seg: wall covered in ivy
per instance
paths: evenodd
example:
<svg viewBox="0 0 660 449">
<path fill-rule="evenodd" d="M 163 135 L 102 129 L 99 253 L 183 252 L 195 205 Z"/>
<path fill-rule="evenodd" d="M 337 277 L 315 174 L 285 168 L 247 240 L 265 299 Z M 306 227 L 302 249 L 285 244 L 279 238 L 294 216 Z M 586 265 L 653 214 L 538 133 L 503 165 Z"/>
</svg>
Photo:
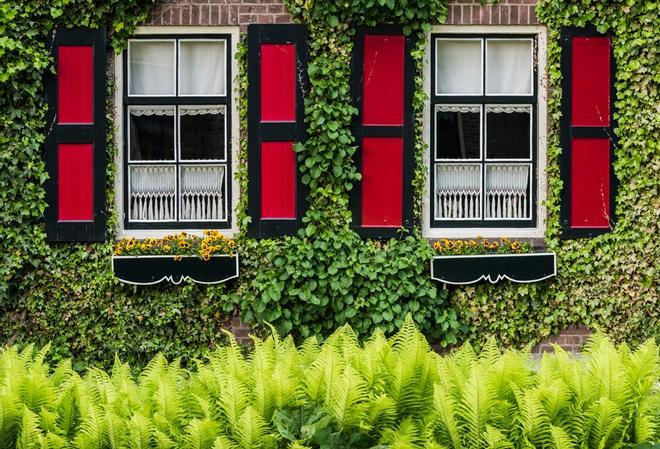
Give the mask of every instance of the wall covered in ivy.
<svg viewBox="0 0 660 449">
<path fill-rule="evenodd" d="M 99 7 L 85 0 L 61 0 L 46 3 L 0 0 L 0 167 L 0 337 L 4 341 L 52 343 L 54 358 L 74 356 L 81 367 L 86 363 L 109 364 L 114 353 L 139 365 L 157 352 L 190 360 L 223 338 L 222 328 L 233 313 L 252 325 L 268 321 L 280 330 L 304 337 L 317 333 L 326 334 L 347 321 L 364 336 L 378 326 L 391 332 L 409 313 L 430 339 L 443 345 L 495 336 L 504 344 L 519 345 L 536 341 L 575 322 L 609 331 L 616 338 L 634 343 L 658 333 L 658 273 L 660 247 L 656 241 L 660 219 L 658 126 L 659 82 L 657 1 L 546 0 L 537 5 L 538 19 L 548 27 L 549 117 L 547 227 L 545 243 L 558 256 L 558 276 L 554 281 L 525 285 L 502 284 L 443 289 L 429 279 L 429 263 L 434 251 L 418 230 L 389 241 L 364 240 L 350 230 L 349 192 L 359 177 L 351 160 L 356 148 L 350 125 L 356 112 L 350 101 L 350 61 L 354 26 L 396 22 L 418 38 L 413 55 L 417 65 L 416 85 L 415 214 L 420 218 L 424 183 L 422 129 L 424 48 L 431 23 L 444 23 L 447 9 L 444 0 L 347 0 L 343 3 L 302 0 L 285 1 L 295 21 L 308 24 L 310 32 L 310 89 L 305 102 L 309 139 L 297 149 L 310 195 L 305 225 L 298 235 L 275 240 L 254 241 L 242 233 L 236 237 L 242 258 L 240 279 L 218 287 L 183 286 L 131 287 L 118 283 L 110 269 L 113 241 L 100 244 L 46 244 L 43 222 L 45 173 L 42 152 L 45 110 L 42 76 L 52 65 L 43 42 L 56 26 L 91 25 L 108 27 L 114 48 L 120 50 L 136 24 L 143 22 L 154 1 L 112 0 Z M 565 25 L 582 26 L 588 23 L 614 32 L 618 121 L 615 171 L 620 183 L 615 209 L 619 220 L 614 232 L 591 239 L 561 240 L 558 233 L 561 183 L 559 176 L 560 57 L 559 28 Z M 243 69 L 238 79 L 242 92 L 246 89 L 244 44 L 237 55 Z M 109 206 L 113 211 L 113 165 L 108 166 Z M 108 157 L 114 158 L 113 125 L 108 125 Z M 243 230 L 247 221 L 244 195 L 237 215 Z M 244 150 L 238 175 L 243 188 L 247 182 Z M 240 106 L 243 124 L 247 113 L 244 101 Z"/>
</svg>

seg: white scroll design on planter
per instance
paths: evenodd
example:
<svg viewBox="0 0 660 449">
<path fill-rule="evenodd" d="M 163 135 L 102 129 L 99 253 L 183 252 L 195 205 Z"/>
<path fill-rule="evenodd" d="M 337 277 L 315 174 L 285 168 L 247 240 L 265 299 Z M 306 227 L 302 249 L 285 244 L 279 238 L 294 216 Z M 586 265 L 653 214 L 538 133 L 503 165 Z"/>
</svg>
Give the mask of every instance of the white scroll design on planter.
<svg viewBox="0 0 660 449">
<path fill-rule="evenodd" d="M 530 165 L 489 165 L 486 169 L 486 192 L 485 217 L 491 219 L 525 219 L 530 218 L 529 195 Z"/>
<path fill-rule="evenodd" d="M 131 220 L 138 221 L 163 221 L 174 220 L 176 216 L 175 186 L 176 184 L 174 166 L 131 166 L 130 171 L 129 211 Z"/>
<path fill-rule="evenodd" d="M 436 165 L 436 219 L 475 219 L 481 217 L 480 193 L 481 189 L 481 170 L 479 165 Z"/>
<path fill-rule="evenodd" d="M 181 220 L 196 221 L 213 221 L 224 220 L 228 217 L 223 193 L 225 166 L 181 166 L 181 195 L 180 200 Z"/>
</svg>

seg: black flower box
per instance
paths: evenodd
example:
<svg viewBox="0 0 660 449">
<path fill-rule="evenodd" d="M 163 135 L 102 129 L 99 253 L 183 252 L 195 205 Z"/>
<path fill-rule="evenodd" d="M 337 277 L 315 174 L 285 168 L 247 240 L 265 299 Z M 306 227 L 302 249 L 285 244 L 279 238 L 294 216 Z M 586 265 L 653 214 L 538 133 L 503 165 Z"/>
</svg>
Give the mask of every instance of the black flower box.
<svg viewBox="0 0 660 449">
<path fill-rule="evenodd" d="M 485 280 L 494 284 L 506 279 L 515 283 L 529 283 L 538 282 L 556 276 L 556 257 L 554 253 L 548 252 L 532 252 L 534 253 L 510 254 L 501 254 L 457 255 L 435 256 L 431 263 L 431 278 L 447 284 L 458 285 L 472 284 Z"/>
<path fill-rule="evenodd" d="M 239 266 L 238 254 L 233 255 L 213 255 L 206 261 L 197 256 L 182 256 L 178 258 L 168 255 L 112 256 L 112 268 L 115 275 L 121 282 L 136 285 L 153 285 L 167 280 L 176 286 L 187 279 L 200 284 L 219 284 L 239 276 Z"/>
</svg>

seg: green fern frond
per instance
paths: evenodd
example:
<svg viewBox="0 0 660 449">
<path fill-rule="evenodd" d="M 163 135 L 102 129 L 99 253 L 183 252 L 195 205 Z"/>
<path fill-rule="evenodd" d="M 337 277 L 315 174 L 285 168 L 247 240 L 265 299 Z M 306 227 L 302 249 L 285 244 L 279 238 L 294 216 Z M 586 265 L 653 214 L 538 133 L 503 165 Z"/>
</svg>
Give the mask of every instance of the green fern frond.
<svg viewBox="0 0 660 449">
<path fill-rule="evenodd" d="M 250 396 L 247 387 L 240 381 L 232 375 L 221 373 L 217 373 L 221 380 L 221 393 L 218 402 L 219 410 L 221 414 L 231 426 L 236 426 L 242 413 L 250 402 Z"/>
<path fill-rule="evenodd" d="M 52 406 L 56 398 L 56 392 L 48 376 L 47 369 L 44 365 L 34 363 L 21 378 L 16 390 L 18 394 L 20 401 L 34 412 L 39 412 L 42 406 Z"/>
<path fill-rule="evenodd" d="M 512 449 L 514 446 L 501 431 L 487 424 L 483 437 L 485 442 L 485 447 L 489 449 Z"/>
<path fill-rule="evenodd" d="M 16 449 L 39 449 L 39 442 L 42 435 L 38 422 L 38 418 L 36 414 L 26 406 L 24 406 L 22 416 L 20 423 L 20 429 L 16 443 Z"/>
<path fill-rule="evenodd" d="M 477 363 L 474 363 L 470 377 L 463 390 L 461 400 L 458 404 L 457 409 L 465 427 L 464 435 L 466 444 L 475 449 L 478 449 L 484 446 L 483 434 L 489 421 L 489 413 L 495 401 L 494 395 L 485 373 Z"/>
<path fill-rule="evenodd" d="M 252 407 L 247 407 L 243 412 L 240 419 L 232 429 L 232 433 L 235 435 L 235 439 L 242 449 L 251 449 L 260 447 L 266 439 L 268 432 L 268 427 L 262 416 Z"/>
<path fill-rule="evenodd" d="M 80 424 L 74 442 L 77 447 L 87 449 L 101 449 L 103 446 L 105 438 L 105 423 L 98 407 L 90 402 L 82 411 Z"/>
<path fill-rule="evenodd" d="M 7 391 L 0 394 L 0 447 L 10 447 L 15 443 L 20 426 L 20 422 L 22 417 L 22 407 L 18 408 L 20 403 L 16 395 L 9 391 Z"/>
<path fill-rule="evenodd" d="M 55 388 L 58 389 L 62 386 L 68 383 L 71 377 L 75 372 L 72 367 L 71 360 L 69 359 L 65 359 L 58 363 L 56 367 L 50 377 L 52 383 Z"/>
<path fill-rule="evenodd" d="M 418 445 L 422 443 L 421 438 L 421 434 L 419 426 L 412 418 L 409 417 L 404 419 L 396 429 L 386 429 L 383 433 L 380 443 L 391 449 L 415 449 L 419 447 Z"/>
<path fill-rule="evenodd" d="M 153 438 L 156 449 L 173 449 L 177 446 L 171 437 L 162 431 L 157 429 L 154 431 Z"/>
<path fill-rule="evenodd" d="M 636 351 L 624 359 L 624 368 L 629 385 L 633 388 L 636 393 L 638 398 L 648 394 L 658 380 L 658 374 L 660 371 L 660 364 L 659 347 L 652 338 L 638 347 Z"/>
<path fill-rule="evenodd" d="M 184 394 L 177 386 L 177 379 L 170 375 L 161 378 L 159 385 L 154 394 L 153 399 L 155 410 L 167 420 L 174 429 L 181 429 L 181 424 L 185 416 L 185 410 L 184 405 L 185 401 Z"/>
<path fill-rule="evenodd" d="M 127 429 L 124 420 L 111 412 L 106 412 L 105 419 L 105 424 L 104 428 L 106 437 L 105 440 L 110 449 L 123 449 L 127 441 Z"/>
<path fill-rule="evenodd" d="M 436 422 L 434 435 L 437 442 L 450 449 L 460 449 L 462 445 L 461 441 L 460 424 L 456 416 L 456 404 L 454 400 L 448 392 L 444 390 L 437 384 L 434 393 L 434 407 L 437 418 Z"/>
<path fill-rule="evenodd" d="M 557 426 L 551 425 L 550 428 L 550 432 L 554 449 L 574 449 L 574 444 L 567 432 L 562 428 Z"/>
<path fill-rule="evenodd" d="M 154 434 L 155 434 L 153 426 L 150 420 L 146 417 L 136 412 L 127 423 L 128 431 L 128 447 L 132 449 L 147 449 L 151 447 L 154 440 Z"/>
<path fill-rule="evenodd" d="M 594 404 L 591 409 L 587 411 L 587 436 L 590 449 L 600 449 L 612 447 L 616 444 L 620 442 L 623 436 L 622 419 L 619 408 L 615 402 L 603 396 L 599 401 Z"/>
<path fill-rule="evenodd" d="M 44 436 L 40 437 L 39 441 L 40 449 L 69 449 L 69 445 L 68 445 L 66 440 L 61 436 L 57 434 L 53 433 L 49 433 Z"/>
<path fill-rule="evenodd" d="M 356 426 L 364 419 L 364 407 L 359 407 L 368 400 L 366 384 L 355 369 L 350 365 L 346 365 L 341 375 L 337 377 L 335 381 L 327 386 L 329 394 L 329 399 L 326 403 L 326 405 L 337 422 L 340 428 Z"/>
<path fill-rule="evenodd" d="M 370 399 L 366 408 L 365 419 L 366 428 L 372 429 L 377 432 L 383 429 L 394 425 L 396 418 L 396 404 L 391 398 L 384 394 L 382 394 Z"/>
<path fill-rule="evenodd" d="M 184 442 L 183 449 L 211 449 L 220 431 L 220 427 L 217 422 L 207 419 L 201 420 L 197 419 L 193 419 L 186 428 L 183 440 Z"/>
<path fill-rule="evenodd" d="M 79 424 L 81 418 L 80 413 L 80 406 L 78 398 L 79 390 L 79 379 L 76 374 L 69 383 L 64 390 L 60 392 L 56 408 L 57 412 L 57 425 L 61 430 L 63 435 L 69 439 L 73 438 Z"/>
<path fill-rule="evenodd" d="M 237 445 L 226 436 L 224 435 L 219 435 L 216 439 L 213 445 L 212 449 L 235 449 Z"/>
</svg>

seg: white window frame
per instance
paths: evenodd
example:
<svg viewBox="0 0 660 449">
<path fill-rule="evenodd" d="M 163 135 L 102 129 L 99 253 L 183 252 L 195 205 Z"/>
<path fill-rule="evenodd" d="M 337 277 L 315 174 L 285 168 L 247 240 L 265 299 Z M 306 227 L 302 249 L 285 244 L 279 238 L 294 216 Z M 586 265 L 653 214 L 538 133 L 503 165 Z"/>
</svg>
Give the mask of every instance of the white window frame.
<svg viewBox="0 0 660 449">
<path fill-rule="evenodd" d="M 134 34 L 138 39 L 140 35 L 162 35 L 165 41 L 169 35 L 197 35 L 201 34 L 208 35 L 218 34 L 231 35 L 231 69 L 234 79 L 230 80 L 231 116 L 231 140 L 226 147 L 226 151 L 231 150 L 231 173 L 227 173 L 225 177 L 225 183 L 232 182 L 231 198 L 227 200 L 231 218 L 230 228 L 219 229 L 225 236 L 232 237 L 238 233 L 236 214 L 236 209 L 239 202 L 240 185 L 236 176 L 239 162 L 240 140 L 240 121 L 238 109 L 239 99 L 237 86 L 235 80 L 239 71 L 238 62 L 233 56 L 237 53 L 240 35 L 238 26 L 141 26 L 136 29 Z M 123 115 L 124 106 L 123 101 L 123 93 L 124 83 L 129 81 L 123 79 L 123 55 L 116 55 L 114 61 L 114 78 L 115 84 L 114 101 L 115 139 L 116 147 L 120 149 L 115 156 L 115 164 L 116 170 L 114 182 L 115 192 L 115 203 L 118 214 L 118 225 L 117 238 L 161 238 L 167 235 L 175 234 L 185 231 L 190 235 L 203 236 L 203 229 L 124 229 L 124 196 L 123 175 L 125 170 L 122 149 L 124 144 Z M 228 176 L 232 177 L 230 182 Z"/>
<path fill-rule="evenodd" d="M 432 205 L 430 187 L 431 148 L 434 148 L 434 143 L 430 141 L 431 119 L 431 101 L 427 98 L 424 108 L 424 125 L 423 140 L 426 145 L 424 153 L 424 162 L 426 177 L 422 216 L 422 232 L 424 237 L 429 239 L 446 238 L 468 238 L 480 236 L 486 238 L 510 237 L 519 238 L 543 238 L 546 226 L 546 210 L 545 203 L 547 188 L 546 168 L 547 164 L 547 90 L 548 82 L 546 70 L 547 60 L 547 29 L 542 26 L 477 26 L 455 25 L 435 25 L 427 37 L 424 72 L 424 84 L 425 92 L 429 93 L 436 87 L 431 85 L 431 70 L 437 69 L 430 67 L 431 53 L 431 35 L 438 33 L 445 35 L 454 33 L 458 39 L 461 35 L 488 34 L 501 34 L 503 39 L 512 34 L 535 34 L 537 43 L 536 59 L 538 78 L 537 87 L 537 162 L 535 175 L 537 179 L 536 204 L 536 226 L 530 227 L 431 227 L 430 218 Z"/>
</svg>

